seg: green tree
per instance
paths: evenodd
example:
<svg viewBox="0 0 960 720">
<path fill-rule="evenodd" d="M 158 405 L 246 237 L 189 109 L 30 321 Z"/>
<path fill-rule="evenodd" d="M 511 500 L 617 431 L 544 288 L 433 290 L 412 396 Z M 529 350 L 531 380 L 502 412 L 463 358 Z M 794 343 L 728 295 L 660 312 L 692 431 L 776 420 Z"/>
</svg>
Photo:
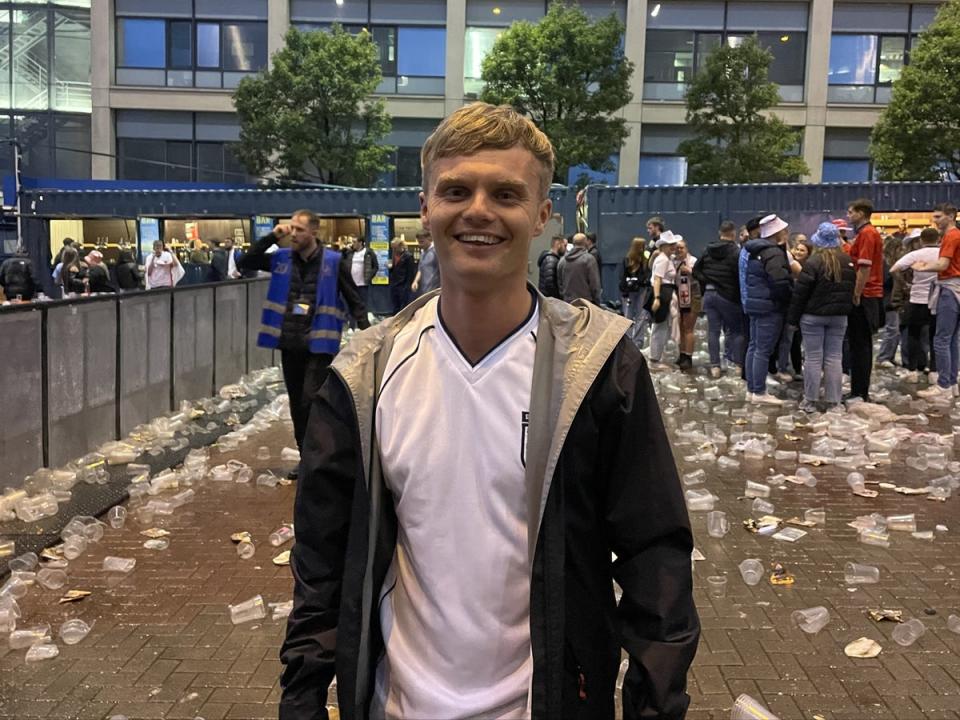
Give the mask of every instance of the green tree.
<svg viewBox="0 0 960 720">
<path fill-rule="evenodd" d="M 614 168 L 609 157 L 618 152 L 629 131 L 624 119 L 612 116 L 633 98 L 628 86 L 634 65 L 624 56 L 621 44 L 624 27 L 615 14 L 592 23 L 580 7 L 556 1 L 539 23 L 516 22 L 499 37 L 482 64 L 482 78 L 485 84 L 480 99 L 495 104 L 508 104 L 529 117 L 552 141 L 557 158 L 554 180 L 565 184 L 569 168 L 583 163 L 596 171 L 608 172 Z"/>
<path fill-rule="evenodd" d="M 240 141 L 234 152 L 252 174 L 259 175 L 272 172 L 287 180 L 311 180 L 334 184 L 361 186 L 372 184 L 378 173 L 393 169 L 388 159 L 395 148 L 378 144 L 392 127 L 383 101 L 371 97 L 382 77 L 375 45 L 367 31 L 354 36 L 335 24 L 331 32 L 300 32 L 294 27 L 287 33 L 285 47 L 273 55 L 273 67 L 241 81 L 233 96 L 240 122 Z"/>
<path fill-rule="evenodd" d="M 911 49 L 909 65 L 904 67 L 901 77 L 893 84 L 892 97 L 872 132 L 870 150 L 880 177 L 885 180 L 940 180 L 944 170 L 960 177 L 960 86 L 957 81 L 960 76 L 960 1 L 951 0 L 941 7 L 933 23 L 919 35 L 919 41 Z"/>
<path fill-rule="evenodd" d="M 794 180 L 809 171 L 802 158 L 792 154 L 800 139 L 800 132 L 792 129 L 777 117 L 763 112 L 779 102 L 778 85 L 768 80 L 768 69 L 773 55 L 756 42 L 755 38 L 749 38 L 737 47 L 721 45 L 707 57 L 704 67 L 695 77 L 686 94 L 687 121 L 693 132 L 693 137 L 681 143 L 677 150 L 687 158 L 688 168 L 687 182 L 691 184 L 714 183 L 753 183 Z"/>
</svg>

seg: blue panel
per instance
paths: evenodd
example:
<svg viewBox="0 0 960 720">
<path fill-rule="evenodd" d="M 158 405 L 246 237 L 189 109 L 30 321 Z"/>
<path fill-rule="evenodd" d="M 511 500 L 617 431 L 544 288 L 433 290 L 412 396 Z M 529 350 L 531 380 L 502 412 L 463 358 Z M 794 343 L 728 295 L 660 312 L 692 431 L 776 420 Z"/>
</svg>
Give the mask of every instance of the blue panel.
<svg viewBox="0 0 960 720">
<path fill-rule="evenodd" d="M 216 23 L 198 23 L 196 28 L 197 36 L 197 67 L 208 68 L 220 68 L 220 25 Z"/>
<path fill-rule="evenodd" d="M 446 32 L 445 28 L 433 28 L 399 27 L 398 32 L 398 51 L 397 66 L 399 75 L 434 77 L 445 77 L 445 40 Z"/>
<path fill-rule="evenodd" d="M 577 185 L 580 180 L 581 176 L 586 176 L 588 184 L 598 184 L 613 185 L 617 184 L 619 159 L 619 155 L 614 155 L 609 158 L 614 167 L 609 172 L 603 172 L 591 170 L 588 165 L 578 165 L 568 169 L 567 184 L 571 186 Z"/>
<path fill-rule="evenodd" d="M 828 79 L 830 84 L 871 85 L 875 83 L 878 37 L 874 35 L 842 35 L 834 34 L 831 38 L 831 48 Z"/>
<path fill-rule="evenodd" d="M 869 160 L 843 159 L 823 159 L 823 182 L 862 182 L 870 180 L 870 165 Z"/>
<path fill-rule="evenodd" d="M 131 19 L 120 19 L 120 49 L 121 57 L 118 65 L 122 67 L 139 68 L 165 68 L 165 36 L 166 24 L 165 20 Z"/>
<path fill-rule="evenodd" d="M 639 185 L 643 186 L 658 185 L 683 185 L 686 178 L 686 159 L 680 156 L 641 155 L 639 167 Z"/>
</svg>

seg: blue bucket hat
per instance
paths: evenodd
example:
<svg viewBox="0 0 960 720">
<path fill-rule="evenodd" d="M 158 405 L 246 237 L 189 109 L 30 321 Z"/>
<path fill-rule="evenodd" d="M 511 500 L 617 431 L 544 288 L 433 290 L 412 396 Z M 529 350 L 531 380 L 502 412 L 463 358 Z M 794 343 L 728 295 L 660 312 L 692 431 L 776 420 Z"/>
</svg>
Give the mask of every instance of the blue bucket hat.
<svg viewBox="0 0 960 720">
<path fill-rule="evenodd" d="M 840 241 L 838 229 L 832 222 L 823 222 L 818 226 L 817 230 L 810 239 L 813 245 L 820 248 L 832 248 L 840 246 Z"/>
</svg>

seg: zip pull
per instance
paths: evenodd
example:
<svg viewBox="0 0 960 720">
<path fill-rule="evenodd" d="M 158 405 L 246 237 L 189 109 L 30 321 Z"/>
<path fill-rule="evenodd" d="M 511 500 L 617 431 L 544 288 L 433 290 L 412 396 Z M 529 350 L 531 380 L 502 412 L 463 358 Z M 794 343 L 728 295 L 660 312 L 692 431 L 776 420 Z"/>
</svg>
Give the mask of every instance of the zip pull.
<svg viewBox="0 0 960 720">
<path fill-rule="evenodd" d="M 578 674 L 578 695 L 580 700 L 584 702 L 587 698 L 586 689 L 586 682 L 584 674 L 580 671 Z"/>
</svg>

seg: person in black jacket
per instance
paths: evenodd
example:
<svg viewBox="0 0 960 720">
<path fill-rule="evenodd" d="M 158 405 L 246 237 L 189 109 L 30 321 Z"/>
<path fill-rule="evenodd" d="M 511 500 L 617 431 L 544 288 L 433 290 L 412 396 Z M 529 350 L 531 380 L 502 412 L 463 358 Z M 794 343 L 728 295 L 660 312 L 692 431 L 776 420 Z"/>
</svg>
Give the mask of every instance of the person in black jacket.
<svg viewBox="0 0 960 720">
<path fill-rule="evenodd" d="M 134 258 L 133 252 L 128 249 L 122 249 L 119 253 L 116 269 L 118 285 L 121 291 L 138 290 L 143 288 L 142 275 L 139 267 Z"/>
<path fill-rule="evenodd" d="M 804 357 L 803 371 L 804 385 L 804 398 L 799 409 L 804 412 L 816 412 L 819 399 L 822 378 L 825 401 L 828 407 L 836 407 L 842 400 L 842 347 L 849 313 L 853 310 L 853 294 L 856 281 L 856 272 L 852 259 L 841 249 L 839 233 L 835 225 L 824 221 L 811 239 L 815 249 L 798 276 L 787 316 L 787 325 L 801 328 Z"/>
<path fill-rule="evenodd" d="M 88 280 L 85 269 L 80 264 L 78 254 L 74 246 L 64 247 L 61 256 L 59 282 L 63 297 L 73 294 L 79 294 L 88 292 Z"/>
<path fill-rule="evenodd" d="M 115 293 L 116 289 L 113 284 L 110 278 L 109 271 L 103 261 L 103 254 L 98 250 L 92 250 L 85 258 L 87 266 L 87 275 L 89 283 L 89 293 Z"/>
<path fill-rule="evenodd" d="M 391 243 L 391 256 L 389 264 L 389 287 L 394 313 L 398 312 L 410 302 L 412 295 L 412 284 L 416 274 L 416 264 L 412 255 L 407 249 L 405 242 L 399 238 L 395 238 Z"/>
<path fill-rule="evenodd" d="M 26 251 L 20 248 L 15 255 L 5 260 L 0 266 L 0 284 L 7 300 L 12 301 L 18 300 L 28 302 L 34 298 L 36 291 L 37 284 L 33 269 L 33 264 Z"/>
<path fill-rule="evenodd" d="M 651 292 L 651 271 L 645 238 L 636 236 L 632 241 L 630 248 L 622 263 L 619 286 L 622 300 L 622 311 L 624 316 L 633 322 L 629 335 L 640 349 L 645 348 L 647 330 L 652 319 L 650 313 L 644 307 Z"/>
<path fill-rule="evenodd" d="M 692 535 L 680 484 L 646 362 L 626 335 L 630 322 L 585 302 L 567 303 L 540 295 L 526 280 L 530 244 L 550 218 L 553 151 L 545 135 L 510 107 L 473 103 L 447 117 L 424 145 L 421 220 L 433 237 L 443 271 L 442 286 L 356 338 L 341 352 L 311 411 L 294 513 L 298 541 L 290 553 L 295 595 L 283 645 L 280 720 L 321 720 L 331 679 L 337 678 L 340 717 L 346 720 L 373 718 L 533 717 L 552 720 L 613 718 L 618 669 L 624 649 L 630 659 L 622 684 L 623 720 L 681 720 L 687 711 L 686 677 L 700 635 L 691 582 Z M 617 602 L 614 578 L 624 591 Z"/>
<path fill-rule="evenodd" d="M 711 376 L 717 378 L 721 375 L 720 338 L 722 329 L 724 337 L 725 357 L 730 364 L 737 366 L 736 375 L 740 374 L 746 348 L 745 341 L 745 319 L 741 305 L 739 274 L 739 259 L 740 247 L 737 243 L 736 226 L 731 221 L 724 221 L 719 228 L 719 239 L 709 245 L 694 267 L 693 273 L 704 292 L 703 308 L 708 320 L 708 348 Z"/>
<path fill-rule="evenodd" d="M 538 267 L 539 271 L 538 284 L 539 291 L 547 297 L 561 298 L 557 269 L 559 261 L 565 255 L 567 243 L 565 236 L 559 235 L 552 237 L 550 249 L 543 252 L 538 259 Z"/>
</svg>

